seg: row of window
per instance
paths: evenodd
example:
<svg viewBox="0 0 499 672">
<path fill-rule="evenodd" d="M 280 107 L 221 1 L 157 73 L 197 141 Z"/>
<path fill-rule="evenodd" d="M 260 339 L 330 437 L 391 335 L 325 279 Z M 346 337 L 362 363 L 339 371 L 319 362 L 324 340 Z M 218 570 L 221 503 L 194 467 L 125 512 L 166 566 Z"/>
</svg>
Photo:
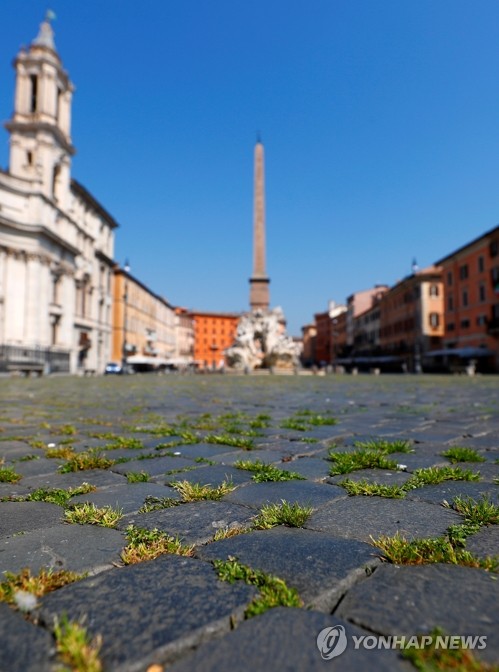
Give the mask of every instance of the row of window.
<svg viewBox="0 0 499 672">
<path fill-rule="evenodd" d="M 421 288 L 419 285 L 410 290 L 393 299 L 385 299 L 385 304 L 390 309 L 395 309 L 399 306 L 413 302 L 421 296 Z M 439 285 L 436 283 L 431 283 L 429 287 L 429 297 L 438 297 L 440 293 Z"/>
<path fill-rule="evenodd" d="M 478 287 L 478 301 L 482 303 L 486 302 L 487 296 L 486 287 L 484 283 L 480 283 Z M 470 302 L 469 291 L 467 288 L 462 290 L 461 297 L 461 307 L 468 307 Z M 455 306 L 454 295 L 449 295 L 447 301 L 447 307 L 450 312 L 454 311 Z"/>
<path fill-rule="evenodd" d="M 487 315 L 479 315 L 476 319 L 476 326 L 483 326 L 487 324 Z M 466 329 L 470 327 L 471 323 L 469 319 L 464 319 L 460 321 L 460 326 L 462 329 Z M 456 327 L 455 323 L 447 323 L 446 328 L 447 331 L 454 331 Z"/>
<path fill-rule="evenodd" d="M 210 349 L 213 345 L 217 345 L 217 347 L 227 347 L 227 345 L 232 343 L 233 342 L 229 339 L 222 339 L 220 343 L 218 345 L 217 342 L 213 339 L 206 338 L 200 339 L 197 340 L 198 344 L 202 344 L 205 347 L 209 347 Z"/>
<path fill-rule="evenodd" d="M 382 337 L 386 337 L 403 332 L 410 332 L 414 330 L 414 319 L 408 319 L 382 328 L 380 333 Z M 428 315 L 429 326 L 433 328 L 437 328 L 440 326 L 441 318 L 439 313 L 433 312 Z"/>
<path fill-rule="evenodd" d="M 384 327 L 380 330 L 381 337 L 388 337 L 394 334 L 410 332 L 414 330 L 414 318 L 403 320 L 397 322 L 392 325 L 388 325 Z"/>
<path fill-rule="evenodd" d="M 467 263 L 459 266 L 459 280 L 466 280 L 469 276 L 469 264 Z M 489 249 L 491 258 L 498 256 L 499 252 L 499 241 L 495 240 L 490 243 Z M 485 259 L 483 255 L 480 255 L 477 259 L 477 267 L 478 273 L 483 273 L 485 270 Z M 448 271 L 447 276 L 447 285 L 451 286 L 453 283 L 453 275 L 452 271 Z"/>
<path fill-rule="evenodd" d="M 221 334 L 219 335 L 225 336 L 226 332 L 224 326 L 223 326 L 218 330 L 214 328 L 211 330 L 212 335 Z M 208 334 L 208 328 L 205 327 L 203 331 L 204 335 Z M 235 329 L 231 329 L 229 333 L 233 333 Z"/>
</svg>

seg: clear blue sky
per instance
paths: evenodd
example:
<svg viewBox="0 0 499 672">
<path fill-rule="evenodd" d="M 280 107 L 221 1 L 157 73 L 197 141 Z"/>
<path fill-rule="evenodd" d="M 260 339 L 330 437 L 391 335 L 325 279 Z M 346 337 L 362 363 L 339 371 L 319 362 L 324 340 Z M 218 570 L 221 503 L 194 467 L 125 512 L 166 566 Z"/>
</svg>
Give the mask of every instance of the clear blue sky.
<svg viewBox="0 0 499 672">
<path fill-rule="evenodd" d="M 423 268 L 496 225 L 499 219 L 499 3 L 495 0 L 256 0 L 112 1 L 6 0 L 0 4 L 0 118 L 7 119 L 12 113 L 14 80 L 11 61 L 22 44 L 31 42 L 48 5 L 56 12 L 56 46 L 76 87 L 73 109 L 73 140 L 78 150 L 72 172 L 118 220 L 115 257 L 121 264 L 129 257 L 134 275 L 176 305 L 223 311 L 247 309 L 251 271 L 253 151 L 257 130 L 261 131 L 266 153 L 267 259 L 272 305 L 282 305 L 293 335 L 332 299 L 342 302 L 351 293 L 379 283 L 392 284 L 409 273 L 413 256 Z M 6 167 L 8 156 L 6 131 L 1 131 L 0 166 Z"/>
</svg>

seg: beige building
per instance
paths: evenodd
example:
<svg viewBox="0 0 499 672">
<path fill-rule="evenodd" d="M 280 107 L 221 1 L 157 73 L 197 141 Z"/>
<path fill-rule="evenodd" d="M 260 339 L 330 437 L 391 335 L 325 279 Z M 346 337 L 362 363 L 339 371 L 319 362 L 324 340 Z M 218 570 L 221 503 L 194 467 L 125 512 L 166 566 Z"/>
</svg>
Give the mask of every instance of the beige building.
<svg viewBox="0 0 499 672">
<path fill-rule="evenodd" d="M 192 365 L 194 361 L 194 324 L 193 317 L 188 309 L 181 307 L 175 308 L 176 320 L 176 366 L 183 367 Z"/>
<path fill-rule="evenodd" d="M 444 334 L 444 291 L 441 267 L 432 266 L 422 270 L 414 269 L 414 273 L 400 281 L 380 298 L 380 347 L 384 355 L 398 358 L 406 370 L 421 373 L 423 360 L 430 352 L 439 348 Z"/>
<path fill-rule="evenodd" d="M 302 333 L 302 341 L 301 362 L 304 367 L 312 367 L 316 362 L 316 344 L 317 330 L 315 322 L 301 327 Z"/>
<path fill-rule="evenodd" d="M 173 363 L 176 353 L 176 320 L 175 309 L 164 298 L 157 295 L 131 274 L 125 265 L 124 269 L 116 268 L 114 276 L 113 324 L 112 361 L 129 365 L 139 371 L 163 368 Z"/>
<path fill-rule="evenodd" d="M 56 51 L 52 27 L 48 19 L 41 24 L 39 34 L 27 49 L 21 49 L 14 62 L 16 77 L 14 112 L 6 127 L 10 135 L 9 168 L 0 172 L 0 371 L 73 372 L 101 371 L 110 355 L 111 335 L 112 262 L 116 222 L 86 189 L 71 178 L 71 158 L 75 152 L 71 137 L 71 107 L 74 88 Z"/>
<path fill-rule="evenodd" d="M 389 288 L 385 285 L 375 285 L 373 288 L 354 293 L 347 298 L 346 333 L 346 344 L 347 348 L 353 349 L 355 342 L 355 321 L 358 316 L 372 307 Z"/>
</svg>

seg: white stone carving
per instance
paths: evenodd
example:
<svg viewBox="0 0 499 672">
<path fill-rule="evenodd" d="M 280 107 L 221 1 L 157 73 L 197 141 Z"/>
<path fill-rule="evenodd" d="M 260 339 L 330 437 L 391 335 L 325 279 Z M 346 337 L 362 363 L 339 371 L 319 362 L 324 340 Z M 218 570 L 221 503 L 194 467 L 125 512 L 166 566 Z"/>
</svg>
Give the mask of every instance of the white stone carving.
<svg viewBox="0 0 499 672">
<path fill-rule="evenodd" d="M 239 321 L 234 344 L 225 351 L 228 367 L 238 370 L 251 371 L 256 369 L 287 368 L 292 369 L 298 365 L 298 346 L 286 333 L 286 322 L 282 309 L 278 307 L 268 311 L 258 310 L 244 314 Z"/>
</svg>

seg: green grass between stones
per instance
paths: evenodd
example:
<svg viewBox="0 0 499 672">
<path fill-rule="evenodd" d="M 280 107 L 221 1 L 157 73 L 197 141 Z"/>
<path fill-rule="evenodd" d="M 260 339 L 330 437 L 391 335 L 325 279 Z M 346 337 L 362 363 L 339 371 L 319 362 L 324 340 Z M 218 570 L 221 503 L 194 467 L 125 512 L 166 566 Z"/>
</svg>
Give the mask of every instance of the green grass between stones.
<svg viewBox="0 0 499 672">
<path fill-rule="evenodd" d="M 131 525 L 127 527 L 126 532 L 128 543 L 121 554 L 121 559 L 125 565 L 134 564 L 154 559 L 164 554 L 173 554 L 185 556 L 192 556 L 194 552 L 194 546 L 188 546 L 181 543 L 178 538 L 175 538 L 155 528 L 150 530 Z"/>
<path fill-rule="evenodd" d="M 259 460 L 254 462 L 247 460 L 246 461 L 240 460 L 234 463 L 234 466 L 239 469 L 253 472 L 252 480 L 256 482 L 276 482 L 294 480 L 306 480 L 304 477 L 297 473 L 280 469 L 273 465 L 264 463 Z"/>
<path fill-rule="evenodd" d="M 383 552 L 386 559 L 395 564 L 414 564 L 447 563 L 482 568 L 492 572 L 497 572 L 499 567 L 499 556 L 488 556 L 484 558 L 478 558 L 465 549 L 467 537 L 475 533 L 483 526 L 499 523 L 499 506 L 491 502 L 488 498 L 484 497 L 477 501 L 469 497 L 465 498 L 458 497 L 453 500 L 452 508 L 465 517 L 463 523 L 450 526 L 445 535 L 435 538 L 426 538 L 409 541 L 398 534 L 392 537 L 382 536 L 377 539 L 371 538 L 372 543 Z"/>
<path fill-rule="evenodd" d="M 403 486 L 407 489 L 410 489 L 422 487 L 426 485 L 439 484 L 445 481 L 451 480 L 462 481 L 479 481 L 480 477 L 479 473 L 475 473 L 470 470 L 464 470 L 458 467 L 443 466 L 445 467 L 432 467 L 415 470 L 409 481 Z"/>
<path fill-rule="evenodd" d="M 180 493 L 184 502 L 189 502 L 207 500 L 220 500 L 226 495 L 233 491 L 236 486 L 229 480 L 224 481 L 216 487 L 212 487 L 210 484 L 202 485 L 199 483 L 192 483 L 186 480 L 182 481 L 175 481 L 170 483 L 171 486 Z"/>
<path fill-rule="evenodd" d="M 0 482 L 7 483 L 15 483 L 19 481 L 22 477 L 11 467 L 4 467 L 0 466 Z"/>
<path fill-rule="evenodd" d="M 355 481 L 351 479 L 346 479 L 337 484 L 346 489 L 349 495 L 356 496 L 360 495 L 365 496 L 378 496 L 388 498 L 404 498 L 407 492 L 402 485 L 386 485 L 375 483 L 370 483 L 363 479 L 359 481 Z"/>
<path fill-rule="evenodd" d="M 239 526 L 240 525 L 233 525 L 220 528 L 216 531 L 213 537 L 213 541 L 219 541 L 237 536 L 241 534 L 247 533 L 251 531 L 251 528 Z"/>
<path fill-rule="evenodd" d="M 341 481 L 338 485 L 345 488 L 349 495 L 377 496 L 389 498 L 404 498 L 409 491 L 426 485 L 437 484 L 447 480 L 468 481 L 478 481 L 480 476 L 468 470 L 463 470 L 459 467 L 432 467 L 428 468 L 416 470 L 410 478 L 402 485 L 384 485 L 376 483 L 370 483 L 363 479 L 359 481 L 355 481 L 348 479 Z"/>
<path fill-rule="evenodd" d="M 304 432 L 309 430 L 313 427 L 320 426 L 332 426 L 337 424 L 339 420 L 328 414 L 320 414 L 306 409 L 295 412 L 292 416 L 281 421 L 280 426 L 281 428 Z"/>
<path fill-rule="evenodd" d="M 272 504 L 264 505 L 253 522 L 253 528 L 263 530 L 271 528 L 280 525 L 285 525 L 291 527 L 302 527 L 315 510 L 310 506 L 303 506 L 295 502 L 291 504 L 285 500 L 281 500 L 281 504 Z"/>
<path fill-rule="evenodd" d="M 379 496 L 390 498 L 404 498 L 409 490 L 429 485 L 438 484 L 448 480 L 480 481 L 480 474 L 454 466 L 445 466 L 443 467 L 430 467 L 415 470 L 408 480 L 402 485 L 384 485 L 376 483 L 369 483 L 364 479 L 357 482 L 347 478 L 339 483 L 351 495 Z M 348 474 L 354 471 L 373 468 L 393 470 L 401 468 L 395 461 L 387 459 L 385 455 L 397 452 L 412 452 L 408 441 L 370 441 L 368 442 L 355 442 L 356 450 L 346 453 L 334 453 L 335 447 L 330 448 L 328 459 L 334 463 L 330 470 L 330 475 Z"/>
<path fill-rule="evenodd" d="M 394 564 L 413 565 L 418 565 L 436 563 L 445 563 L 480 568 L 497 573 L 499 565 L 499 559 L 491 557 L 479 558 L 462 548 L 454 545 L 448 537 L 428 538 L 422 538 L 409 541 L 401 535 L 397 534 L 391 537 L 383 535 L 376 539 L 371 537 L 372 544 L 381 550 L 385 559 Z"/>
<path fill-rule="evenodd" d="M 161 498 L 150 495 L 145 498 L 144 503 L 138 512 L 141 513 L 147 513 L 153 511 L 169 508 L 179 505 L 183 503 L 183 501 L 174 498 L 164 497 Z"/>
<path fill-rule="evenodd" d="M 340 453 L 334 451 L 334 447 L 330 448 L 328 459 L 334 463 L 330 470 L 331 476 L 349 473 L 358 470 L 375 468 L 393 470 L 397 470 L 399 467 L 396 461 L 387 458 L 386 455 L 397 452 L 401 452 L 405 453 L 412 452 L 409 442 L 404 440 L 389 441 L 383 440 L 373 440 L 365 442 L 355 442 L 355 451 Z"/>
<path fill-rule="evenodd" d="M 147 482 L 150 480 L 150 474 L 144 471 L 138 472 L 128 472 L 126 475 L 128 483 L 132 483 Z"/>
<path fill-rule="evenodd" d="M 452 640 L 441 628 L 436 628 L 428 635 L 422 635 L 417 638 L 417 645 L 406 648 L 402 652 L 402 656 L 413 664 L 415 668 L 421 672 L 499 672 L 499 667 L 479 660 L 474 651 L 469 648 L 455 648 L 447 643 Z"/>
<path fill-rule="evenodd" d="M 203 438 L 206 443 L 221 445 L 226 445 L 241 448 L 245 450 L 252 450 L 254 446 L 253 440 L 250 438 L 238 436 L 233 436 L 227 433 L 228 434 L 210 434 Z"/>
<path fill-rule="evenodd" d="M 449 539 L 454 546 L 465 547 L 467 537 L 476 533 L 483 526 L 499 523 L 499 506 L 491 502 L 487 497 L 483 497 L 479 500 L 474 500 L 470 497 L 463 498 L 457 496 L 450 507 L 465 517 L 463 523 L 450 526 L 447 531 L 447 535 Z"/>
<path fill-rule="evenodd" d="M 397 440 L 391 441 L 380 439 L 375 439 L 368 441 L 358 441 L 354 443 L 354 446 L 360 449 L 376 451 L 383 454 L 389 454 L 398 452 L 407 453 L 414 452 L 409 441 L 405 440 Z"/>
<path fill-rule="evenodd" d="M 116 510 L 109 506 L 98 508 L 94 504 L 85 502 L 85 503 L 71 505 L 71 507 L 65 510 L 65 522 L 73 524 L 84 524 L 97 525 L 110 528 L 115 528 L 117 523 L 122 517 L 122 510 Z"/>
<path fill-rule="evenodd" d="M 0 601 L 10 604 L 15 604 L 23 593 L 28 593 L 40 598 L 47 593 L 69 584 L 85 578 L 86 574 L 79 574 L 65 570 L 53 571 L 42 568 L 37 575 L 32 575 L 30 569 L 24 568 L 18 575 L 10 572 L 4 572 L 4 581 L 0 583 Z"/>
<path fill-rule="evenodd" d="M 106 444 L 103 448 L 105 450 L 128 449 L 141 449 L 145 446 L 142 441 L 136 438 L 132 437 L 126 437 L 118 436 L 113 439 L 111 443 Z"/>
<path fill-rule="evenodd" d="M 63 445 L 57 447 L 47 448 L 45 452 L 45 457 L 52 459 L 64 459 L 68 460 L 73 458 L 76 454 L 71 446 Z"/>
<path fill-rule="evenodd" d="M 440 454 L 447 458 L 453 463 L 464 462 L 482 462 L 486 461 L 484 457 L 479 454 L 476 450 L 472 448 L 462 447 L 452 447 Z"/>
<path fill-rule="evenodd" d="M 393 470 L 397 470 L 397 462 L 388 459 L 382 454 L 372 450 L 363 449 L 348 453 L 338 453 L 330 452 L 328 459 L 334 463 L 330 470 L 330 476 L 345 474 L 358 470 L 375 468 Z"/>
<path fill-rule="evenodd" d="M 99 635 L 91 639 L 86 629 L 81 623 L 69 621 L 65 615 L 59 619 L 56 619 L 54 625 L 54 632 L 57 653 L 65 664 L 63 669 L 67 670 L 66 665 L 69 665 L 72 672 L 103 672 L 103 667 L 100 657 L 100 650 L 102 646 L 102 637 Z"/>
<path fill-rule="evenodd" d="M 499 506 L 490 501 L 486 496 L 477 501 L 470 497 L 458 497 L 453 500 L 452 508 L 464 516 L 467 521 L 482 526 L 492 524 L 499 524 Z"/>
<path fill-rule="evenodd" d="M 79 487 L 65 489 L 51 488 L 39 488 L 35 490 L 27 495 L 11 498 L 11 501 L 32 501 L 53 503 L 63 507 L 66 507 L 70 499 L 75 496 L 95 491 L 96 487 L 84 482 Z"/>
<path fill-rule="evenodd" d="M 294 607 L 299 607 L 303 604 L 296 590 L 288 587 L 282 579 L 251 568 L 239 562 L 236 558 L 229 556 L 228 560 L 215 560 L 213 563 L 220 579 L 231 583 L 240 580 L 249 585 L 253 585 L 259 590 L 259 596 L 252 601 L 245 611 L 245 618 L 249 618 L 263 613 L 269 609 L 279 606 Z"/>
<path fill-rule="evenodd" d="M 62 473 L 67 473 L 85 470 L 100 469 L 106 469 L 113 465 L 115 461 L 102 456 L 101 451 L 97 448 L 93 448 L 86 451 L 76 454 L 67 461 L 66 464 L 60 466 L 58 470 Z"/>
</svg>

